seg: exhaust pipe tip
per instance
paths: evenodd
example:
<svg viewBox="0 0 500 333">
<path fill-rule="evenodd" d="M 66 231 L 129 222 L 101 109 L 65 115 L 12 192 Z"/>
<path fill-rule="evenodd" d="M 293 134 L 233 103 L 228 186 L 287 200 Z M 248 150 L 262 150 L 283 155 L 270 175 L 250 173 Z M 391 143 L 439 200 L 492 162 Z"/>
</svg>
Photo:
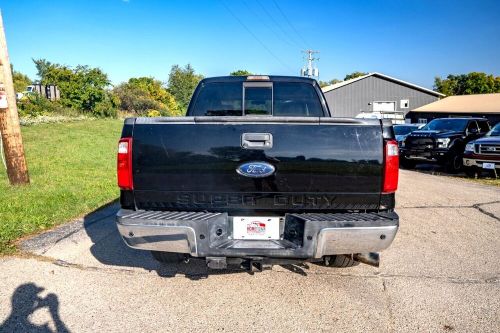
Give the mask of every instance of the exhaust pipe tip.
<svg viewBox="0 0 500 333">
<path fill-rule="evenodd" d="M 356 261 L 375 267 L 379 267 L 380 265 L 380 254 L 375 252 L 372 252 L 368 253 L 362 253 L 354 254 L 353 259 Z"/>
</svg>

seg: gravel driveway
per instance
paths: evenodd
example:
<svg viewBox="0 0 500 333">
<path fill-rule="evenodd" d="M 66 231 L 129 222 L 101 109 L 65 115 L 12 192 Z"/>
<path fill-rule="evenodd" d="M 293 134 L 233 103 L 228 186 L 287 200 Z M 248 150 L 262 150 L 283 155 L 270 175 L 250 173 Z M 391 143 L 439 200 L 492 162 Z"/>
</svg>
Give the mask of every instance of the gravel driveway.
<svg viewBox="0 0 500 333">
<path fill-rule="evenodd" d="M 274 268 L 254 275 L 238 271 L 208 272 L 203 263 L 194 261 L 176 266 L 163 266 L 155 262 L 148 253 L 127 248 L 120 239 L 114 224 L 115 205 L 108 206 L 82 219 L 23 242 L 21 255 L 0 258 L 0 331 L 54 330 L 80 332 L 233 331 L 259 331 L 308 332 L 323 331 L 363 332 L 429 332 L 433 331 L 458 332 L 500 332 L 500 188 L 482 186 L 462 180 L 402 170 L 397 202 L 400 219 L 400 230 L 393 245 L 382 254 L 381 267 L 377 269 L 366 265 L 345 269 L 328 268 L 312 264 Z"/>
</svg>

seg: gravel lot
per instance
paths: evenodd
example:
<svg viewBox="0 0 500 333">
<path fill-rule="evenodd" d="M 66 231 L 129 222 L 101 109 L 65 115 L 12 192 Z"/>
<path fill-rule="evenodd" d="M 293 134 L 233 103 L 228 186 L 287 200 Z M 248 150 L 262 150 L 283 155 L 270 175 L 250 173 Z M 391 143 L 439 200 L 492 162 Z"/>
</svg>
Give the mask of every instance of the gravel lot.
<svg viewBox="0 0 500 333">
<path fill-rule="evenodd" d="M 479 185 L 462 180 L 402 170 L 397 202 L 401 222 L 400 230 L 392 247 L 383 253 L 381 267 L 375 268 L 363 265 L 347 269 L 328 268 L 312 264 L 288 267 L 276 266 L 272 269 L 252 275 L 240 271 L 208 272 L 203 263 L 193 262 L 176 266 L 163 266 L 155 262 L 148 253 L 129 249 L 122 242 L 114 225 L 113 215 L 118 206 L 112 205 L 77 221 L 23 242 L 24 254 L 0 258 L 0 331 L 27 331 L 47 328 L 61 331 L 86 332 L 103 331 L 112 332 L 195 331 L 279 331 L 412 332 L 417 331 L 500 332 L 500 188 Z"/>
</svg>

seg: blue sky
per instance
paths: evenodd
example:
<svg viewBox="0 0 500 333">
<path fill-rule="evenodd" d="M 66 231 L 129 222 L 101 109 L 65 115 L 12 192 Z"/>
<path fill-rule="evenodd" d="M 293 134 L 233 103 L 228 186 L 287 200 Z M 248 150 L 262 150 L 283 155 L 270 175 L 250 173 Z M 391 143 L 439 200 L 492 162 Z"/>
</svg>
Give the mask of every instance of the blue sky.
<svg viewBox="0 0 500 333">
<path fill-rule="evenodd" d="M 115 84 L 136 76 L 151 76 L 166 81 L 171 65 L 191 63 L 196 71 L 206 76 L 225 75 L 236 69 L 244 69 L 263 74 L 297 75 L 304 63 L 301 50 L 311 48 L 319 51 L 320 80 L 342 79 L 346 74 L 356 70 L 369 72 L 376 71 L 431 88 L 434 76 L 479 71 L 500 75 L 500 1 L 443 1 L 439 0 L 427 1 L 323 1 L 319 0 L 297 1 L 274 0 L 173 0 L 169 1 L 137 0 L 52 0 L 48 1 L 0 0 L 11 60 L 16 69 L 35 79 L 35 68 L 30 58 L 45 58 L 50 61 L 70 65 L 85 64 L 102 68 Z"/>
</svg>

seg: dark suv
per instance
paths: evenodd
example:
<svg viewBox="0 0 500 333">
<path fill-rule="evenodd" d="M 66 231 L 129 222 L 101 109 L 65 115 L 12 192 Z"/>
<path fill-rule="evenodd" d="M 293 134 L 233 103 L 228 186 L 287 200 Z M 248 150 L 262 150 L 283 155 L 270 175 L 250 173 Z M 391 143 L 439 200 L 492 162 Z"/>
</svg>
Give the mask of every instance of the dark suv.
<svg viewBox="0 0 500 333">
<path fill-rule="evenodd" d="M 408 135 L 402 143 L 400 148 L 401 152 L 401 163 L 403 167 L 412 168 L 419 162 L 434 162 L 445 166 L 448 172 L 454 173 L 459 171 L 462 167 L 462 159 L 464 150 L 467 143 L 484 135 L 491 129 L 487 119 L 481 118 L 442 118 L 433 120 L 420 130 L 415 131 Z"/>
</svg>

